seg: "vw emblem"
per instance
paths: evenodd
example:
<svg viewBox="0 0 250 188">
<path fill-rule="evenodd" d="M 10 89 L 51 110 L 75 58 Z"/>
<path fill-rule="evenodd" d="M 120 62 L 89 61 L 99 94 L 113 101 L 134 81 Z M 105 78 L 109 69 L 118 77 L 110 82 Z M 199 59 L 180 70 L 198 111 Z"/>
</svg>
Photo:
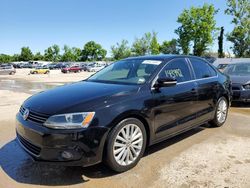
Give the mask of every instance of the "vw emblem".
<svg viewBox="0 0 250 188">
<path fill-rule="evenodd" d="M 24 120 L 28 120 L 27 119 L 29 115 L 29 111 L 30 110 L 26 109 L 25 110 L 22 117 L 23 117 Z"/>
</svg>

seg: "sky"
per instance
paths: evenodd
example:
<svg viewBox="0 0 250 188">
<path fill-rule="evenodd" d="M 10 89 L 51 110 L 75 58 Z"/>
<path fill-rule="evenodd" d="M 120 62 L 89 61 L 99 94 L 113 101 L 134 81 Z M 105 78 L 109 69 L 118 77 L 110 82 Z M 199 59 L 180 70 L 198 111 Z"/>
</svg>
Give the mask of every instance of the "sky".
<svg viewBox="0 0 250 188">
<path fill-rule="evenodd" d="M 136 37 L 140 37 L 146 32 L 156 31 L 158 34 L 159 43 L 165 40 L 170 40 L 178 36 L 173 32 L 180 25 L 176 22 L 178 17 L 184 9 L 188 9 L 192 6 L 201 6 L 205 3 L 214 4 L 216 9 L 220 9 L 216 17 L 218 27 L 224 26 L 226 33 L 231 31 L 233 27 L 230 23 L 232 18 L 224 13 L 226 6 L 226 0 L 133 0 L 0 0 L 0 53 L 10 54 L 19 53 L 22 46 L 29 46 L 33 53 L 39 52 L 43 53 L 46 48 L 54 44 L 58 44 L 61 48 L 66 44 L 72 47 L 78 47 L 82 48 L 86 42 L 93 40 L 99 43 L 108 51 L 108 55 L 110 55 L 110 47 L 123 39 L 128 39 L 130 46 Z M 230 49 L 231 43 L 224 41 L 224 52 Z M 217 51 L 217 41 L 211 47 L 212 51 Z"/>
</svg>

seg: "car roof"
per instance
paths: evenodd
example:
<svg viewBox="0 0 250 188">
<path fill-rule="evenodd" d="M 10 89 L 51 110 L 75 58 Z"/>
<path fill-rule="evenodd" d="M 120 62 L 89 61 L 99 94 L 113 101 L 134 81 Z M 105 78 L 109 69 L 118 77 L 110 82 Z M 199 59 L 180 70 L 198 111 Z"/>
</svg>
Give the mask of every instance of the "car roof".
<svg viewBox="0 0 250 188">
<path fill-rule="evenodd" d="M 203 58 L 195 56 L 187 55 L 183 55 L 169 54 L 165 54 L 163 55 L 148 55 L 144 56 L 132 57 L 126 58 L 126 60 L 137 60 L 135 59 L 144 60 L 162 60 L 160 61 L 170 60 L 176 58 L 195 58 L 203 60 L 207 62 L 209 62 Z"/>
</svg>

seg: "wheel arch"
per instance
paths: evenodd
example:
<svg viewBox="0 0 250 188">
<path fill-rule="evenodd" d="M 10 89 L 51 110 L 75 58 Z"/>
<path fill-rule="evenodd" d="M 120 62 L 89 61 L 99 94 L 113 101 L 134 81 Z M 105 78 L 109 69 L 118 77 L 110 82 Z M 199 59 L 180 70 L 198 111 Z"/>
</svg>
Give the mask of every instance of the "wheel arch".
<svg viewBox="0 0 250 188">
<path fill-rule="evenodd" d="M 152 131 L 150 127 L 150 124 L 145 115 L 144 115 L 137 111 L 128 111 L 130 112 L 125 112 L 116 117 L 110 124 L 110 129 L 108 134 L 106 138 L 103 150 L 102 159 L 106 156 L 106 152 L 107 146 L 108 137 L 110 133 L 118 123 L 125 119 L 129 118 L 133 118 L 137 119 L 142 122 L 145 128 L 146 132 L 146 137 L 147 135 L 146 142 L 146 147 L 150 145 L 152 143 L 151 138 L 152 140 Z"/>
</svg>

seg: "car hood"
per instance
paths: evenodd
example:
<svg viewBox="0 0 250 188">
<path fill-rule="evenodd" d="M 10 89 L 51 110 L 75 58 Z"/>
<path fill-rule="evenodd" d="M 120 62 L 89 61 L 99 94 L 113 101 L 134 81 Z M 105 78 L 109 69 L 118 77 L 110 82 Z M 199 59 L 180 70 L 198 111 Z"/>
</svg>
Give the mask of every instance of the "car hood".
<svg viewBox="0 0 250 188">
<path fill-rule="evenodd" d="M 244 84 L 248 82 L 250 82 L 250 75 L 248 76 L 239 76 L 231 75 L 230 77 L 232 81 L 232 83 L 237 83 Z"/>
<path fill-rule="evenodd" d="M 130 96 L 138 92 L 139 86 L 133 85 L 129 85 L 109 84 L 93 82 L 86 81 L 78 82 L 57 87 L 34 95 L 29 98 L 24 102 L 23 106 L 33 111 L 50 115 L 64 113 L 79 112 L 88 111 L 93 111 L 97 108 L 99 108 L 104 105 L 110 105 L 111 103 L 121 99 L 123 97 Z"/>
</svg>

